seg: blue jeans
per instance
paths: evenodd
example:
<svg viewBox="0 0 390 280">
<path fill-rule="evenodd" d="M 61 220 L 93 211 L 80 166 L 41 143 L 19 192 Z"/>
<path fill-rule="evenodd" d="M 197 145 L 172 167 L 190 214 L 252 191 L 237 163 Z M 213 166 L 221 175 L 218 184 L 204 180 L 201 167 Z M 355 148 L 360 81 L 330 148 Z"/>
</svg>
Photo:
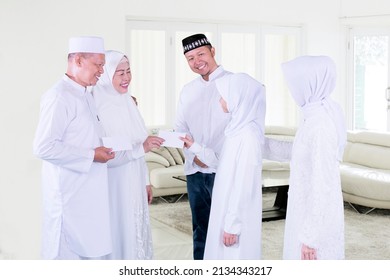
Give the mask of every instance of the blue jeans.
<svg viewBox="0 0 390 280">
<path fill-rule="evenodd" d="M 206 239 L 211 205 L 211 199 L 213 186 L 214 182 L 215 174 L 207 174 L 198 172 L 194 174 L 187 175 L 187 189 L 190 206 L 192 214 L 193 238 L 193 256 L 194 260 L 203 260 Z"/>
</svg>

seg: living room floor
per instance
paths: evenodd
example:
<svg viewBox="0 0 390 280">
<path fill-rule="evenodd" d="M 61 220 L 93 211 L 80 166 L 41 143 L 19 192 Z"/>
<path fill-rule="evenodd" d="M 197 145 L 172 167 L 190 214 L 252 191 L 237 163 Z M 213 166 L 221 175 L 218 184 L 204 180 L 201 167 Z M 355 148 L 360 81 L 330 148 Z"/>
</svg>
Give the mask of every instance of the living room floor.
<svg viewBox="0 0 390 280">
<path fill-rule="evenodd" d="M 166 225 L 151 217 L 150 220 L 152 233 L 154 252 L 154 259 L 159 260 L 192 260 L 192 236 L 191 236 Z"/>
</svg>

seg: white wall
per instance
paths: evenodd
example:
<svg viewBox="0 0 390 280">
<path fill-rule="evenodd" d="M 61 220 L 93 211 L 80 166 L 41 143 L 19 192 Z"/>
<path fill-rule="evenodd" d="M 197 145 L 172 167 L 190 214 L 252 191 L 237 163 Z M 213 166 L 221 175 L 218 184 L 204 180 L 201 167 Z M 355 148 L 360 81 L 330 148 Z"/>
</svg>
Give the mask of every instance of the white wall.
<svg viewBox="0 0 390 280">
<path fill-rule="evenodd" d="M 367 1 L 345 0 L 314 1 L 310 0 L 243 0 L 239 1 L 225 0 L 199 0 L 192 2 L 177 0 L 69 0 L 65 1 L 47 0 L 0 0 L 0 91 L 1 97 L 0 110 L 1 146 L 0 179 L 0 258 L 21 259 L 39 259 L 41 214 L 40 169 L 40 161 L 32 156 L 32 142 L 38 119 L 40 95 L 58 80 L 66 70 L 66 57 L 68 37 L 80 35 L 95 35 L 104 37 L 107 49 L 125 50 L 125 16 L 179 19 L 245 21 L 253 21 L 291 25 L 303 24 L 306 30 L 307 54 L 324 54 L 333 57 L 341 67 L 343 62 L 342 40 L 339 17 L 345 15 L 382 14 L 387 6 L 386 0 L 371 0 L 369 11 L 363 3 Z M 377 10 L 373 10 L 372 2 L 378 2 Z"/>
<path fill-rule="evenodd" d="M 388 0 L 369 0 L 371 1 L 363 0 L 341 0 L 340 3 L 341 13 L 343 17 L 366 17 L 382 15 L 390 15 L 390 6 Z"/>
<path fill-rule="evenodd" d="M 27 0 L 1 0 L 0 5 L 0 92 L 1 96 L 0 111 L 0 123 L 1 131 L 0 146 L 3 150 L 0 165 L 0 258 L 31 259 L 39 258 L 41 213 L 40 166 L 41 162 L 32 156 L 32 143 L 35 129 L 37 124 L 39 111 L 39 100 L 42 93 L 58 80 L 66 70 L 67 45 L 69 36 L 86 35 L 99 35 L 105 38 L 107 47 L 120 49 L 124 47 L 125 22 L 121 0 L 110 0 L 111 5 L 95 4 L 101 2 L 90 0 L 81 2 L 77 0 L 60 1 L 52 0 L 31 1 Z"/>
</svg>

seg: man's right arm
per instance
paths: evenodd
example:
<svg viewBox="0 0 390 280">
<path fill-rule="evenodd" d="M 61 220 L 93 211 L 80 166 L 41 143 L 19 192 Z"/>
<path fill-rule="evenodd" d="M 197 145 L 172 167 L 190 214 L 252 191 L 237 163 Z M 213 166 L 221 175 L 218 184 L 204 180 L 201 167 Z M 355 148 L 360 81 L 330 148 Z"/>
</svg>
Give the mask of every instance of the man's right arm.
<svg viewBox="0 0 390 280">
<path fill-rule="evenodd" d="M 70 121 L 64 102 L 63 102 L 56 97 L 44 100 L 41 106 L 40 118 L 33 144 L 33 151 L 36 156 L 55 165 L 57 165 L 78 172 L 88 172 L 95 157 L 95 153 L 94 149 L 90 149 L 66 145 L 62 140 L 67 127 Z"/>
<path fill-rule="evenodd" d="M 184 147 L 194 154 L 195 156 L 193 160 L 193 162 L 197 165 L 202 168 L 207 168 L 209 167 L 216 168 L 218 164 L 219 160 L 217 154 L 212 150 L 206 147 L 203 147 L 199 144 L 193 141 L 192 137 L 188 135 L 184 136 L 186 137 L 180 137 L 180 138 L 184 143 Z"/>
<path fill-rule="evenodd" d="M 189 149 L 189 151 L 190 151 L 196 155 L 194 159 L 194 163 L 203 168 L 211 167 L 212 168 L 217 168 L 219 160 L 218 156 L 212 149 L 202 146 L 195 142 Z"/>
</svg>

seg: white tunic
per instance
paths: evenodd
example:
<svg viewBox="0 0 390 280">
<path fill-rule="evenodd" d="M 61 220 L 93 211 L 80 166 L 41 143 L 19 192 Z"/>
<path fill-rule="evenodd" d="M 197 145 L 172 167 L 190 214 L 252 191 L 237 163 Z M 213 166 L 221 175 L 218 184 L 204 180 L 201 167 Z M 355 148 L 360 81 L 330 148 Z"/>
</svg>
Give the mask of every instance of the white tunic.
<svg viewBox="0 0 390 280">
<path fill-rule="evenodd" d="M 262 167 L 261 160 L 261 144 L 259 140 L 258 134 L 253 132 L 251 128 L 247 128 L 239 134 L 233 137 L 226 138 L 221 155 L 217 175 L 215 179 L 212 197 L 212 202 L 204 259 L 261 259 L 261 234 L 262 212 L 261 171 Z M 230 247 L 224 246 L 222 238 L 224 231 L 228 233 L 239 235 L 239 239 L 238 244 Z"/>
<path fill-rule="evenodd" d="M 110 259 L 150 259 L 153 257 L 152 238 L 149 219 L 149 215 L 147 199 L 146 184 L 147 168 L 145 164 L 144 156 L 134 159 L 125 164 L 120 165 L 116 167 L 109 167 L 108 171 L 109 181 L 109 191 L 111 210 L 111 227 L 113 239 L 113 251 L 105 258 Z"/>
<path fill-rule="evenodd" d="M 34 141 L 34 154 L 43 159 L 42 172 L 42 181 L 44 212 L 43 225 L 43 259 L 53 259 L 57 257 L 59 250 L 60 238 L 64 238 L 70 249 L 79 256 L 86 257 L 97 257 L 111 253 L 111 235 L 110 230 L 107 175 L 107 164 L 94 162 L 94 148 L 101 146 L 99 138 L 99 126 L 97 122 L 95 105 L 91 95 L 85 88 L 65 76 L 42 97 L 40 119 Z"/>
<path fill-rule="evenodd" d="M 116 157 L 108 163 L 108 171 L 111 221 L 111 228 L 113 239 L 113 252 L 105 257 L 108 259 L 151 259 L 153 255 L 146 186 L 149 185 L 149 174 L 145 159 L 145 153 L 143 147 L 143 143 L 148 136 L 144 122 L 131 96 L 127 93 L 121 94 L 115 90 L 112 84 L 112 78 L 119 63 L 124 57 L 124 53 L 109 50 L 106 54 L 106 64 L 104 68 L 104 73 L 93 90 L 99 114 L 106 136 L 126 138 L 132 145 L 132 150 L 116 152 Z"/>
<path fill-rule="evenodd" d="M 344 209 L 340 178 L 339 163 L 342 157 L 346 141 L 346 131 L 343 113 L 339 105 L 330 98 L 336 82 L 336 67 L 331 58 L 324 56 L 302 56 L 281 65 L 292 96 L 303 113 L 303 121 L 297 131 L 294 141 L 290 166 L 290 186 L 289 190 L 284 242 L 284 259 L 301 259 L 302 246 L 305 245 L 316 250 L 317 259 L 344 259 Z"/>
<path fill-rule="evenodd" d="M 317 259 L 344 259 L 344 213 L 340 179 L 338 155 L 338 146 L 336 128 L 325 112 L 306 119 L 299 128 L 295 136 L 290 167 L 290 185 L 288 195 L 287 215 L 285 229 L 283 259 L 301 259 L 301 244 L 317 249 Z"/>
<path fill-rule="evenodd" d="M 264 140 L 265 92 L 263 85 L 246 74 L 239 73 L 230 75 L 216 81 L 219 94 L 223 97 L 227 104 L 228 109 L 231 115 L 231 119 L 224 132 L 226 136 L 220 158 L 213 188 L 211 208 L 208 230 L 204 255 L 204 259 L 261 259 L 262 192 L 261 188 L 262 182 L 261 172 L 262 168 L 262 147 Z M 223 232 L 238 235 L 238 243 L 228 247 L 223 244 Z"/>
<path fill-rule="evenodd" d="M 202 147 L 208 148 L 210 161 L 217 161 L 223 144 L 223 136 L 224 130 L 230 118 L 229 114 L 225 114 L 220 106 L 219 101 L 220 96 L 216 90 L 215 81 L 222 77 L 231 73 L 224 70 L 221 65 L 209 76 L 209 81 L 205 81 L 201 76 L 185 85 L 181 93 L 177 109 L 177 114 L 175 126 L 175 130 L 179 132 L 184 132 L 189 135 Z M 217 168 L 213 165 L 206 168 L 202 168 L 193 163 L 194 153 L 187 149 L 183 149 L 186 159 L 183 172 L 187 175 L 193 174 L 199 171 L 203 173 L 215 173 Z"/>
</svg>

